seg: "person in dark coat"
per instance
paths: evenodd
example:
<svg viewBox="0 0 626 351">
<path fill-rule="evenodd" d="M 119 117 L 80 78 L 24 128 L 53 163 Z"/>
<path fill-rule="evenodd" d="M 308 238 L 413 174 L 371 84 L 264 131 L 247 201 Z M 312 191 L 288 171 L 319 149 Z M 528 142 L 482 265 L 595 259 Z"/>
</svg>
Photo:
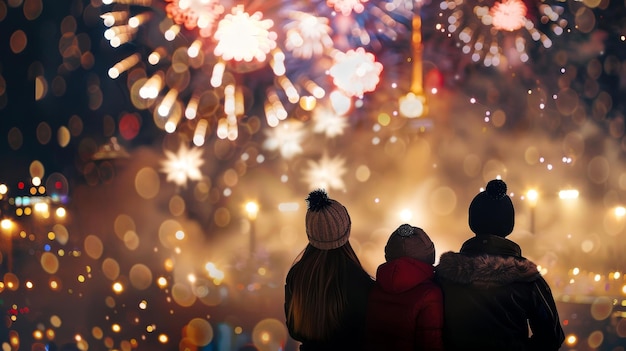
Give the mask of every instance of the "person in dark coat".
<svg viewBox="0 0 626 351">
<path fill-rule="evenodd" d="M 442 289 L 433 281 L 434 275 L 435 247 L 429 236 L 421 229 L 404 223 L 392 233 L 385 247 L 385 262 L 378 267 L 376 275 L 376 284 L 370 293 L 366 327 L 366 350 L 378 351 L 382 350 L 405 351 L 443 351 L 442 331 L 444 320 Z"/>
<path fill-rule="evenodd" d="M 323 350 L 362 350 L 363 346 L 368 295 L 374 283 L 373 279 L 363 268 L 349 241 L 351 226 L 351 220 L 345 207 L 335 200 L 329 198 L 325 190 L 314 190 L 307 198 L 308 207 L 305 219 L 306 232 L 309 242 L 290 269 L 286 277 L 284 306 L 287 328 L 290 336 L 301 343 L 300 351 Z"/>
<path fill-rule="evenodd" d="M 437 281 L 441 284 L 444 296 L 444 344 L 447 351 L 467 350 L 496 351 L 544 351 L 559 350 L 564 340 L 564 335 L 555 303 L 550 288 L 533 262 L 523 257 L 519 245 L 505 237 L 512 232 L 514 225 L 514 208 L 504 181 L 497 179 L 488 182 L 485 190 L 476 195 L 469 207 L 469 226 L 476 236 L 466 241 L 462 246 L 459 253 L 447 252 L 441 255 L 439 264 L 435 268 Z"/>
</svg>

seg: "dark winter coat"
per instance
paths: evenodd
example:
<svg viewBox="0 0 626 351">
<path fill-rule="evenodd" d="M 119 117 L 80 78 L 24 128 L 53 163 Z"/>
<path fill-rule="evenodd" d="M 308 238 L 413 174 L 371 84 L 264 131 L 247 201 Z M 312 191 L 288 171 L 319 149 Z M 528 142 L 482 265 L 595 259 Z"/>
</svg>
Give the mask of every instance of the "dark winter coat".
<svg viewBox="0 0 626 351">
<path fill-rule="evenodd" d="M 538 271 L 534 263 L 522 257 L 520 247 L 510 240 L 497 236 L 481 235 L 468 240 L 463 245 L 459 253 L 448 252 L 441 255 L 439 264 L 436 268 L 436 278 L 442 287 L 444 296 L 445 321 L 444 326 L 444 343 L 448 351 L 464 350 L 499 351 L 503 350 L 512 351 L 520 350 L 539 351 L 558 350 L 564 341 L 564 336 L 555 304 L 550 288 Z"/>
<path fill-rule="evenodd" d="M 307 339 L 293 330 L 293 323 L 287 319 L 286 323 L 289 334 L 293 339 L 301 342 L 300 351 L 332 351 L 363 350 L 363 345 L 365 329 L 365 320 L 368 297 L 370 291 L 374 284 L 373 279 L 359 267 L 355 263 L 348 266 L 345 282 L 347 285 L 347 299 L 348 304 L 341 328 L 335 332 L 331 339 L 326 341 L 312 340 Z M 287 308 L 291 301 L 293 285 L 291 276 L 288 272 L 286 279 L 285 292 L 285 313 L 287 316 Z M 319 306 L 319 308 L 324 308 L 324 306 Z"/>
<path fill-rule="evenodd" d="M 403 257 L 384 263 L 377 268 L 376 283 L 370 294 L 368 309 L 366 329 L 366 350 L 378 351 L 385 350 L 395 351 L 434 350 L 443 350 L 442 334 L 443 322 L 443 299 L 441 288 L 433 282 L 434 274 L 433 266 L 418 260 L 407 257 Z"/>
</svg>

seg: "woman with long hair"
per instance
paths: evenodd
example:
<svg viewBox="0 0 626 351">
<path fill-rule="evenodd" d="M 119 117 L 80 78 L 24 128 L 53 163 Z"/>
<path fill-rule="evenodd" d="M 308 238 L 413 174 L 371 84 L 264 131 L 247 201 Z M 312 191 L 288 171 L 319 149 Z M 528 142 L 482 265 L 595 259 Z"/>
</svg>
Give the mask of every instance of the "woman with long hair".
<svg viewBox="0 0 626 351">
<path fill-rule="evenodd" d="M 307 235 L 309 243 L 298 257 L 286 276 L 285 295 L 285 309 L 286 323 L 290 336 L 301 343 L 300 351 L 321 350 L 361 350 L 363 346 L 368 295 L 374 283 L 370 275 L 363 268 L 349 241 L 351 226 L 351 220 L 345 207 L 335 200 L 329 199 L 325 191 L 319 189 L 310 193 L 306 200 L 308 205 L 305 221 Z"/>
</svg>

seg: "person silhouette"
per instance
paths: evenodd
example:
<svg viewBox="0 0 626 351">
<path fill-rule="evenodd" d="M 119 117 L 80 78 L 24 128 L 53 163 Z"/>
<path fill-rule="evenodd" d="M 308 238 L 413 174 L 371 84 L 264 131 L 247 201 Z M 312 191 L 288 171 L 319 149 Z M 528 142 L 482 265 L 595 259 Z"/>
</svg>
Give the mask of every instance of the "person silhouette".
<svg viewBox="0 0 626 351">
<path fill-rule="evenodd" d="M 464 242 L 459 252 L 446 252 L 441 255 L 439 263 L 435 268 L 436 280 L 441 284 L 444 298 L 444 345 L 447 351 L 468 350 L 495 351 L 523 351 L 558 350 L 564 341 L 564 335 L 555 303 L 550 288 L 538 270 L 536 264 L 522 256 L 520 245 L 506 238 L 513 230 L 515 214 L 513 203 L 507 193 L 507 184 L 498 178 L 488 182 L 486 189 L 475 196 L 469 207 L 469 226 L 476 236 Z"/>
<path fill-rule="evenodd" d="M 404 223 L 391 234 L 385 247 L 385 262 L 378 267 L 376 275 L 376 283 L 370 294 L 368 308 L 366 327 L 366 350 L 376 351 L 383 350 L 406 351 L 421 350 L 428 351 L 443 350 L 442 331 L 444 320 L 442 290 L 434 281 L 435 247 L 429 236 L 422 229 Z"/>
<path fill-rule="evenodd" d="M 373 279 L 363 268 L 349 241 L 351 230 L 351 219 L 345 207 L 337 201 L 329 198 L 325 190 L 319 189 L 311 192 L 306 200 L 308 205 L 305 221 L 306 232 L 309 242 L 290 269 L 286 277 L 284 307 L 288 331 L 291 337 L 301 343 L 299 348 L 303 351 L 318 350 L 363 350 L 366 311 L 368 295 L 374 283 Z"/>
</svg>

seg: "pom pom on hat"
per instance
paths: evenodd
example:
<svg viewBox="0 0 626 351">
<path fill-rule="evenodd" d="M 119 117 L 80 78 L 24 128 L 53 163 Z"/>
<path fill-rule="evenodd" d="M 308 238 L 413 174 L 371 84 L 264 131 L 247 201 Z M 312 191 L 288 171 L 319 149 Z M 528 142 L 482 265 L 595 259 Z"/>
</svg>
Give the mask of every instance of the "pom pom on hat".
<svg viewBox="0 0 626 351">
<path fill-rule="evenodd" d="M 307 236 L 310 244 L 315 247 L 322 250 L 328 250 L 337 248 L 343 246 L 349 239 L 351 227 L 351 220 L 345 207 L 335 200 L 329 198 L 326 192 L 320 188 L 311 192 L 306 199 L 308 206 L 307 212 L 305 218 L 305 224 Z"/>
<path fill-rule="evenodd" d="M 485 190 L 476 195 L 469 206 L 469 225 L 472 231 L 477 235 L 495 235 L 505 237 L 513 231 L 515 214 L 513 205 L 511 200 L 507 193 L 507 186 L 505 182 L 499 179 L 495 179 L 488 182 Z"/>
<path fill-rule="evenodd" d="M 385 259 L 388 261 L 401 257 L 410 257 L 432 265 L 435 260 L 435 250 L 434 245 L 429 236 L 420 228 L 412 226 L 408 224 L 401 224 L 391 235 L 385 247 Z"/>
</svg>

